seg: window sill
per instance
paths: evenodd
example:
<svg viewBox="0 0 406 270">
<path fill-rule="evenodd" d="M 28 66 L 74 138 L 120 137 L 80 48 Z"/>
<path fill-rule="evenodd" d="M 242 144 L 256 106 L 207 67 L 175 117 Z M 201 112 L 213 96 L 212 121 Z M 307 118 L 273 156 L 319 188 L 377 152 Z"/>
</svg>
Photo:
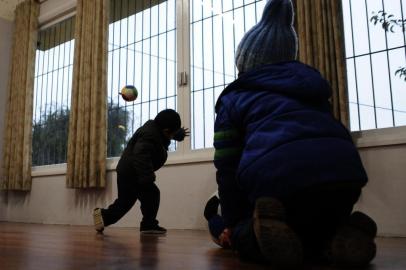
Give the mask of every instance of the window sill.
<svg viewBox="0 0 406 270">
<path fill-rule="evenodd" d="M 199 150 L 191 151 L 190 153 L 182 155 L 178 153 L 170 153 L 167 161 L 164 166 L 172 166 L 177 165 L 198 163 L 207 162 L 213 162 L 214 150 L 212 149 L 207 149 L 205 150 Z M 32 171 L 31 176 L 35 178 L 36 177 L 58 176 L 62 175 L 66 175 L 67 171 L 67 163 L 52 165 L 40 166 L 36 166 L 32 167 Z M 115 157 L 116 158 L 108 158 L 106 162 L 107 171 L 115 171 L 119 158 Z"/>
<path fill-rule="evenodd" d="M 50 165 L 40 166 L 36 166 L 32 167 L 31 177 L 36 177 L 53 176 L 66 175 L 67 169 L 67 164 L 65 163 L 61 164 Z"/>
<path fill-rule="evenodd" d="M 401 127 L 387 128 L 361 131 L 352 132 L 352 137 L 355 144 L 359 149 L 371 147 L 388 146 L 406 144 L 406 125 Z"/>
</svg>

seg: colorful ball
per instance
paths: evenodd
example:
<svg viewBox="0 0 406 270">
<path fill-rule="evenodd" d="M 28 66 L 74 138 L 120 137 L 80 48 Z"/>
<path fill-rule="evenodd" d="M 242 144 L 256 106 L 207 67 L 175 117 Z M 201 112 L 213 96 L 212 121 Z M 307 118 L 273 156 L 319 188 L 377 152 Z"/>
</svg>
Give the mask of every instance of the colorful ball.
<svg viewBox="0 0 406 270">
<path fill-rule="evenodd" d="M 138 96 L 138 92 L 135 86 L 130 85 L 126 85 L 126 86 L 122 88 L 120 94 L 125 101 L 130 102 L 136 100 L 136 99 Z"/>
</svg>

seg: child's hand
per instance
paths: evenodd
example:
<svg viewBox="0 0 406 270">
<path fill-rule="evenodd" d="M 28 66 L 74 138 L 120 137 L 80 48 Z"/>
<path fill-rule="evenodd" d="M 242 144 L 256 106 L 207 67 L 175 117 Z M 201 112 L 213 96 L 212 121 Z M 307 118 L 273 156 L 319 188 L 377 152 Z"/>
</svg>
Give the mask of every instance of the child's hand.
<svg viewBox="0 0 406 270">
<path fill-rule="evenodd" d="M 189 128 L 185 128 L 183 127 L 179 129 L 175 134 L 173 138 L 174 140 L 179 141 L 183 141 L 185 137 L 189 136 L 190 134 L 189 130 L 187 129 Z"/>
<path fill-rule="evenodd" d="M 231 230 L 227 228 L 223 230 L 223 231 L 219 237 L 220 245 L 225 248 L 227 248 L 231 247 Z"/>
</svg>

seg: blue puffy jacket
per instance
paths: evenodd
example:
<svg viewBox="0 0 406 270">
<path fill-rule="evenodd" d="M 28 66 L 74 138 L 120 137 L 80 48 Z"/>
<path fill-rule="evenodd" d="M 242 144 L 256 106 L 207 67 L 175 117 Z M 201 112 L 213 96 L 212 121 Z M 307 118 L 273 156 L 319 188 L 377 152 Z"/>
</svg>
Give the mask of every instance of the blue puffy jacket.
<svg viewBox="0 0 406 270">
<path fill-rule="evenodd" d="M 242 75 L 224 90 L 217 101 L 214 143 L 215 151 L 214 163 L 217 169 L 217 180 L 223 216 L 228 227 L 242 219 L 252 216 L 252 209 L 256 199 L 262 196 L 283 197 L 305 188 L 322 184 L 344 182 L 359 183 L 360 187 L 367 183 L 367 176 L 356 148 L 347 129 L 332 116 L 329 100 L 331 93 L 330 86 L 317 70 L 300 62 L 294 61 L 268 65 Z"/>
</svg>

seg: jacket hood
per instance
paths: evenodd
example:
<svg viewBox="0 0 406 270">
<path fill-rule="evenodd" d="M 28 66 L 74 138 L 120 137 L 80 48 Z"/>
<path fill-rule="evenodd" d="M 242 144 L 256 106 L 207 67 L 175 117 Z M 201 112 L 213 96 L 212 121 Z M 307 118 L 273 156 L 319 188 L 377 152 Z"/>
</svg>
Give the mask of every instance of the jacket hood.
<svg viewBox="0 0 406 270">
<path fill-rule="evenodd" d="M 331 96 L 331 88 L 329 84 L 321 75 L 317 70 L 309 66 L 298 61 L 290 61 L 274 64 L 264 65 L 259 68 L 240 75 L 239 78 L 227 86 L 223 91 L 217 101 L 216 110 L 218 107 L 222 96 L 232 91 L 268 91 L 297 99 L 315 102 L 328 100 Z"/>
</svg>

